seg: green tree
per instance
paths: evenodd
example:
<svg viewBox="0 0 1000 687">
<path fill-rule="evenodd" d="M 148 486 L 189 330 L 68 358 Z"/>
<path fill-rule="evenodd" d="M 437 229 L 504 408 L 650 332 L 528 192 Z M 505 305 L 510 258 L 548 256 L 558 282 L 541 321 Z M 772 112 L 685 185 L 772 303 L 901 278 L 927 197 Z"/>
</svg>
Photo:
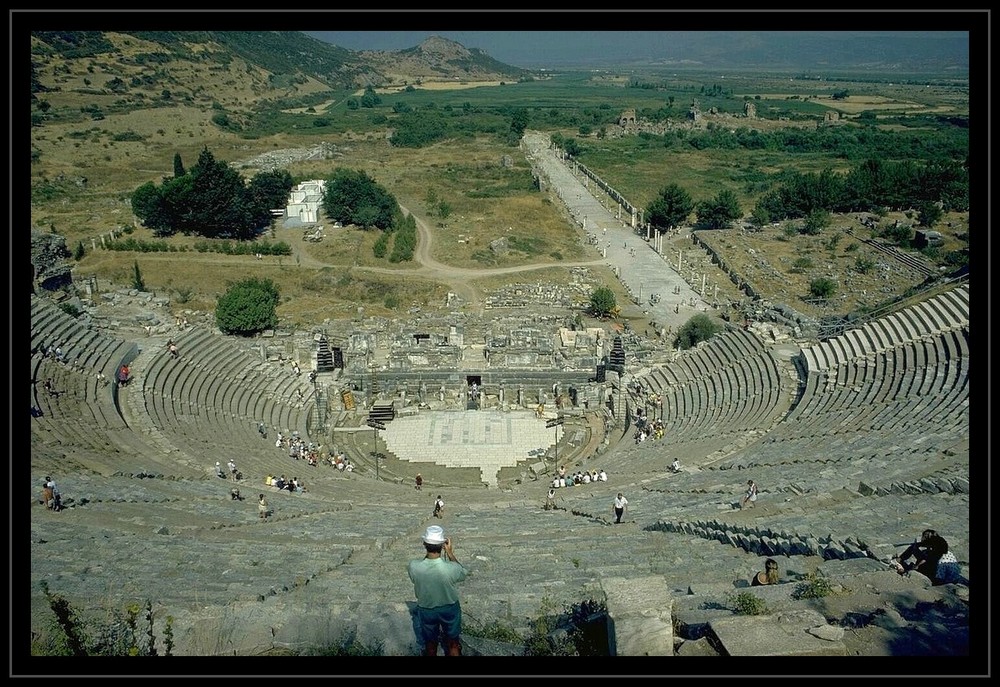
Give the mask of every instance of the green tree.
<svg viewBox="0 0 1000 687">
<path fill-rule="evenodd" d="M 250 195 L 259 210 L 283 208 L 287 205 L 289 194 L 294 185 L 291 175 L 287 170 L 262 171 L 256 174 L 251 178 L 248 188 Z"/>
<path fill-rule="evenodd" d="M 446 220 L 450 215 L 452 211 L 452 206 L 448 202 L 444 200 L 440 200 L 437 205 L 438 215 L 442 220 Z"/>
<path fill-rule="evenodd" d="M 611 314 L 616 308 L 616 298 L 612 288 L 605 286 L 599 286 L 593 290 L 590 296 L 590 311 L 593 316 L 598 317 L 605 317 Z"/>
<path fill-rule="evenodd" d="M 671 184 L 661 189 L 657 198 L 652 201 L 646 210 L 646 220 L 660 233 L 685 223 L 694 207 L 693 200 L 688 192 L 676 184 Z"/>
<path fill-rule="evenodd" d="M 742 211 L 735 193 L 728 189 L 722 189 L 713 199 L 700 202 L 697 207 L 697 213 L 698 223 L 710 229 L 718 229 L 727 227 L 742 216 Z"/>
<path fill-rule="evenodd" d="M 390 232 L 383 232 L 373 245 L 373 254 L 375 257 L 380 259 L 385 257 L 388 252 L 388 245 L 390 236 Z"/>
<path fill-rule="evenodd" d="M 247 278 L 229 286 L 226 293 L 218 298 L 216 310 L 216 324 L 223 333 L 232 335 L 249 336 L 277 325 L 276 309 L 279 302 L 279 288 L 269 279 Z"/>
<path fill-rule="evenodd" d="M 361 107 L 366 108 L 373 108 L 377 105 L 381 104 L 382 100 L 380 96 L 375 91 L 373 87 L 369 84 L 366 88 L 360 102 Z"/>
<path fill-rule="evenodd" d="M 130 200 L 132 210 L 136 217 L 144 224 L 155 231 L 165 225 L 169 226 L 163 205 L 163 200 L 161 192 L 153 182 L 146 182 L 133 191 Z"/>
<path fill-rule="evenodd" d="M 401 215 L 401 211 L 395 198 L 364 171 L 339 168 L 328 181 L 324 189 L 323 204 L 324 210 L 328 217 L 346 224 L 353 224 L 366 228 L 390 229 L 395 225 Z"/>
<path fill-rule="evenodd" d="M 181 156 L 178 151 L 174 156 L 173 161 L 174 177 L 183 177 L 186 173 L 182 160 Z"/>
<path fill-rule="evenodd" d="M 673 343 L 674 347 L 686 350 L 701 342 L 706 341 L 723 329 L 723 325 L 702 312 L 691 317 L 678 331 Z"/>
<path fill-rule="evenodd" d="M 252 237 L 261 225 L 261 217 L 249 194 L 242 176 L 225 162 L 216 160 L 206 146 L 200 154 L 198 161 L 191 171 L 193 186 L 185 214 L 185 223 L 190 229 L 207 237 L 230 237 L 244 240 Z"/>
<path fill-rule="evenodd" d="M 78 261 L 82 260 L 85 255 L 86 251 L 83 242 L 80 240 L 74 252 L 74 260 Z"/>
<path fill-rule="evenodd" d="M 929 229 L 941 219 L 943 215 L 943 211 L 937 203 L 931 202 L 922 202 L 918 209 L 918 222 L 923 226 Z"/>
<path fill-rule="evenodd" d="M 758 204 L 751 213 L 750 220 L 754 227 L 762 228 L 771 222 L 771 216 L 767 208 L 759 204 Z"/>
<path fill-rule="evenodd" d="M 512 114 L 510 125 L 510 132 L 511 136 L 514 141 L 519 141 L 523 135 L 527 127 L 530 120 L 529 114 L 527 108 L 516 108 Z"/>
<path fill-rule="evenodd" d="M 132 287 L 138 291 L 142 292 L 146 292 L 146 287 L 139 267 L 137 261 L 135 261 L 133 274 Z"/>
</svg>

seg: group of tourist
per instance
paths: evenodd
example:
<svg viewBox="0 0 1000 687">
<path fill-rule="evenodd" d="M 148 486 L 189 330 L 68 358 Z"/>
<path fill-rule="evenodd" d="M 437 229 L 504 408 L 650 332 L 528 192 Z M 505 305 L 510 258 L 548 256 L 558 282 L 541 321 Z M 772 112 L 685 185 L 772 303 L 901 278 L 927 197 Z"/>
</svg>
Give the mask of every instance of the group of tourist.
<svg viewBox="0 0 1000 687">
<path fill-rule="evenodd" d="M 42 493 L 42 503 L 48 509 L 57 512 L 62 511 L 62 504 L 61 495 L 54 481 L 50 476 L 46 476 L 43 482 Z"/>
<path fill-rule="evenodd" d="M 644 410 L 635 420 L 636 430 L 634 436 L 636 446 L 651 437 L 658 440 L 663 438 L 665 431 L 664 423 L 660 420 L 648 420 Z"/>
<path fill-rule="evenodd" d="M 558 474 L 553 480 L 551 486 L 553 489 L 557 488 L 577 486 L 587 484 L 599 482 L 608 482 L 608 477 L 605 470 L 578 471 L 575 473 L 568 473 L 565 466 L 560 466 Z"/>
<path fill-rule="evenodd" d="M 264 479 L 264 483 L 268 486 L 273 487 L 280 491 L 288 490 L 291 493 L 303 493 L 307 491 L 304 482 L 297 477 L 288 480 L 283 474 L 276 478 L 269 474 Z"/>
</svg>

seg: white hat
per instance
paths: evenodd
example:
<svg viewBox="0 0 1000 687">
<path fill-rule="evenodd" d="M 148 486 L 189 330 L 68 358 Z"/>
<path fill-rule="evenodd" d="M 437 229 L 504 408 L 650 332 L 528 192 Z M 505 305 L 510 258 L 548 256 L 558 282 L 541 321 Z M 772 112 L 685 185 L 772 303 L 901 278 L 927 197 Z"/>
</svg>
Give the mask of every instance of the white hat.
<svg viewBox="0 0 1000 687">
<path fill-rule="evenodd" d="M 444 532 L 442 527 L 436 525 L 428 526 L 423 537 L 423 542 L 425 543 L 434 545 L 439 544 L 445 544 L 445 539 Z"/>
</svg>

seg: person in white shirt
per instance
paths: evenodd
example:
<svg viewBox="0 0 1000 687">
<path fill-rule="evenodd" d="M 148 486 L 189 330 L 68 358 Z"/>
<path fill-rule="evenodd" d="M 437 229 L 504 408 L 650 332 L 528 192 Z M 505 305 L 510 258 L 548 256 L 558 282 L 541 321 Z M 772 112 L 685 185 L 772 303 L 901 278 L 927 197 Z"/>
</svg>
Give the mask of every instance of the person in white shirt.
<svg viewBox="0 0 1000 687">
<path fill-rule="evenodd" d="M 620 491 L 614 501 L 613 507 L 613 511 L 616 517 L 616 524 L 620 524 L 622 518 L 627 509 L 628 504 L 627 500 Z"/>
<path fill-rule="evenodd" d="M 606 472 L 602 469 L 601 469 L 598 476 L 600 481 L 604 482 L 608 481 L 608 478 Z"/>
</svg>

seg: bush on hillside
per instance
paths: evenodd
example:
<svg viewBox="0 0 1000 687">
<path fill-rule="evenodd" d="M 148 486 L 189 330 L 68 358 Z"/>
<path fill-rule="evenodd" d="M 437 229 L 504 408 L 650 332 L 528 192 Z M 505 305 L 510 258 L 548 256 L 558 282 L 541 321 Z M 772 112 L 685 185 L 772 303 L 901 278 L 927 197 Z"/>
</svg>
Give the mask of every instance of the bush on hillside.
<svg viewBox="0 0 1000 687">
<path fill-rule="evenodd" d="M 247 278 L 230 286 L 226 293 L 218 299 L 216 311 L 216 324 L 223 333 L 234 335 L 249 336 L 277 326 L 276 308 L 279 302 L 279 289 L 270 279 Z"/>
</svg>

